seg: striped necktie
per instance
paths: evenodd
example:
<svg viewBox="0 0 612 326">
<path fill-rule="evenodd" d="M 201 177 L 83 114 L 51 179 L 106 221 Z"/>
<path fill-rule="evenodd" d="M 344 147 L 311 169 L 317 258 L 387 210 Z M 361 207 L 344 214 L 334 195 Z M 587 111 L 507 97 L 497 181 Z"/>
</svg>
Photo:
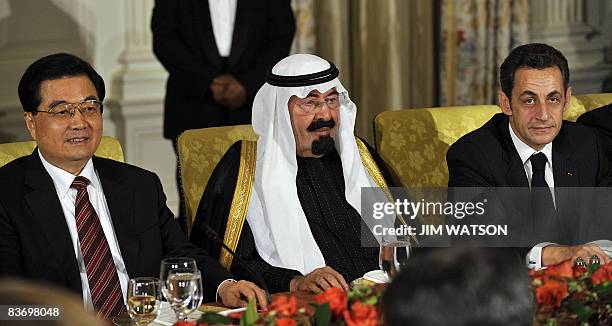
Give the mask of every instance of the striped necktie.
<svg viewBox="0 0 612 326">
<path fill-rule="evenodd" d="M 121 313 L 124 307 L 120 284 L 117 272 L 108 243 L 103 231 L 98 217 L 89 199 L 87 190 L 88 178 L 77 176 L 71 184 L 71 188 L 77 189 L 77 195 L 75 205 L 75 214 L 77 227 L 81 250 L 85 264 L 87 277 L 92 298 L 93 304 L 99 315 L 104 318 L 111 318 Z"/>
</svg>

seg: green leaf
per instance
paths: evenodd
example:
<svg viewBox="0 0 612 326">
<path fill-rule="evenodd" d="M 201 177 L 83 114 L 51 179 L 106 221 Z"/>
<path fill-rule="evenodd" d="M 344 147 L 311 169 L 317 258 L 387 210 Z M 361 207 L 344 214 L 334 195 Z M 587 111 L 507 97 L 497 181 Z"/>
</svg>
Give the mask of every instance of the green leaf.
<svg viewBox="0 0 612 326">
<path fill-rule="evenodd" d="M 373 296 L 366 299 L 362 300 L 362 303 L 368 305 L 376 305 L 378 301 L 378 298 L 375 296 Z"/>
<path fill-rule="evenodd" d="M 240 326 L 249 326 L 253 325 L 258 321 L 260 317 L 256 310 L 255 298 L 250 298 L 245 312 L 240 320 Z"/>
<path fill-rule="evenodd" d="M 230 324 L 232 321 L 232 319 L 228 317 L 218 314 L 219 313 L 204 312 L 200 318 L 199 321 L 200 323 L 213 324 Z"/>
<path fill-rule="evenodd" d="M 600 264 L 589 264 L 588 267 L 589 275 L 591 275 L 600 268 Z"/>
<path fill-rule="evenodd" d="M 315 326 L 326 326 L 330 325 L 331 317 L 331 312 L 328 302 L 317 306 L 313 317 Z"/>
</svg>

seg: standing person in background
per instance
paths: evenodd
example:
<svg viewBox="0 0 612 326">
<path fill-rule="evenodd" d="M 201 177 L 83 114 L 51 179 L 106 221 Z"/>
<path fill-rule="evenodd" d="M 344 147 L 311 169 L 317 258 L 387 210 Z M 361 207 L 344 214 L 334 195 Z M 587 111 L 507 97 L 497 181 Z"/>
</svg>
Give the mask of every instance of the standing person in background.
<svg viewBox="0 0 612 326">
<path fill-rule="evenodd" d="M 255 93 L 264 83 L 266 72 L 278 61 L 288 55 L 295 30 L 295 22 L 289 0 L 204 0 L 156 0 L 151 23 L 154 53 L 169 73 L 166 91 L 164 121 L 164 137 L 173 141 L 185 130 L 209 127 L 249 124 L 251 120 L 251 106 Z"/>
</svg>

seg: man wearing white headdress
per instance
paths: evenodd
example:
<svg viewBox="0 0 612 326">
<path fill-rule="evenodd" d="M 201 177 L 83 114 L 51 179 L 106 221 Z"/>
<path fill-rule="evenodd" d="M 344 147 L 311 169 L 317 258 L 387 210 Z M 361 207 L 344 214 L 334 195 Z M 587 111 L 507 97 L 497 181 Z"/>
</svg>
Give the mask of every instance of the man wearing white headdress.
<svg viewBox="0 0 612 326">
<path fill-rule="evenodd" d="M 337 77 L 339 73 L 334 65 L 314 55 L 296 54 L 282 60 L 268 73 L 267 80 L 254 99 L 252 125 L 259 138 L 257 142 L 239 141 L 230 148 L 218 164 L 207 185 L 196 216 L 190 241 L 205 248 L 214 256 L 220 256 L 221 262 L 237 276 L 251 278 L 254 270 L 272 292 L 292 290 L 320 292 L 330 287 L 348 288 L 347 283 L 378 267 L 378 248 L 374 238 L 362 221 L 360 216 L 362 187 L 386 187 L 392 180 L 381 159 L 367 144 L 353 135 L 357 108 Z M 246 262 L 240 263 L 209 237 L 211 228 Z"/>
</svg>

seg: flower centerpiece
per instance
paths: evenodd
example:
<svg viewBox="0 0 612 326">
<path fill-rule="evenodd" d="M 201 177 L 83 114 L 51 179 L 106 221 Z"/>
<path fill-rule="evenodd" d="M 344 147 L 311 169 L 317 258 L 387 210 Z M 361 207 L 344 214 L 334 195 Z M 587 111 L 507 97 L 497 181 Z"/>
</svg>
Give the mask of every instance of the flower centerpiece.
<svg viewBox="0 0 612 326">
<path fill-rule="evenodd" d="M 245 312 L 224 316 L 217 313 L 205 312 L 198 321 L 184 322 L 177 322 L 174 326 L 197 326 L 219 324 L 238 324 L 242 326 L 258 325 L 279 326 L 309 325 L 326 326 L 342 325 L 351 326 L 371 326 L 382 325 L 382 317 L 380 313 L 380 299 L 384 288 L 375 286 L 358 286 L 347 293 L 337 288 L 331 288 L 313 298 L 313 302 L 299 308 L 298 300 L 294 295 L 286 294 L 276 295 L 266 311 L 257 312 L 254 301 L 250 301 Z"/>
<path fill-rule="evenodd" d="M 587 267 L 574 266 L 570 260 L 540 271 L 530 271 L 537 305 L 535 324 L 550 326 L 557 325 L 612 325 L 612 262 L 602 265 L 592 264 Z"/>
</svg>

